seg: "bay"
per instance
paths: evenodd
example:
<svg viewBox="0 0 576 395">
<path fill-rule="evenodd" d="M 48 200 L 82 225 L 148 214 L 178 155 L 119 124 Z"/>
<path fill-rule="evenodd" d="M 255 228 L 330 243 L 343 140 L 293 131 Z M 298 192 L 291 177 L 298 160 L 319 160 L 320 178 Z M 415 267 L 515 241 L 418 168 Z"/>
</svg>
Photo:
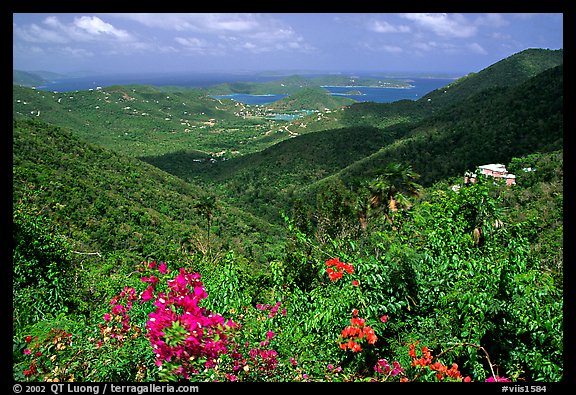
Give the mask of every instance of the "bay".
<svg viewBox="0 0 576 395">
<path fill-rule="evenodd" d="M 417 100 L 434 90 L 444 87 L 454 81 L 454 78 L 411 78 L 405 80 L 410 83 L 410 87 L 402 88 L 377 87 L 367 86 L 323 86 L 331 95 L 338 96 L 347 97 L 359 102 L 367 102 L 388 103 L 403 100 Z M 250 105 L 260 105 L 269 104 L 279 100 L 287 96 L 287 95 L 272 94 L 266 95 L 238 94 L 231 94 L 229 95 L 223 95 L 211 96 L 220 99 L 225 98 L 235 100 Z M 349 92 L 356 92 L 360 94 L 352 94 Z"/>
<path fill-rule="evenodd" d="M 37 88 L 43 90 L 59 92 L 67 92 L 103 88 L 114 85 L 144 84 L 155 86 L 172 86 L 190 88 L 202 88 L 226 82 L 265 82 L 279 78 L 272 76 L 260 76 L 252 74 L 216 73 L 196 73 L 194 74 L 148 74 L 87 76 L 71 78 L 58 79 Z M 388 103 L 401 100 L 417 100 L 433 90 L 443 87 L 453 82 L 456 78 L 429 78 L 409 77 L 400 79 L 409 82 L 410 88 L 388 88 L 365 86 L 324 86 L 332 95 L 348 97 L 358 102 L 369 102 Z M 218 98 L 229 98 L 250 105 L 260 105 L 269 104 L 288 96 L 279 94 L 258 95 L 244 94 L 212 96 Z M 354 91 L 361 94 L 349 94 Z"/>
<path fill-rule="evenodd" d="M 359 86 L 349 86 L 345 87 L 339 86 L 324 86 L 332 95 L 347 97 L 360 102 L 369 102 L 388 103 L 403 100 L 417 100 L 434 90 L 444 87 L 453 82 L 454 78 L 412 78 L 407 80 L 410 84 L 410 87 L 404 88 L 391 88 Z M 361 94 L 350 94 L 350 92 L 357 92 Z"/>
</svg>

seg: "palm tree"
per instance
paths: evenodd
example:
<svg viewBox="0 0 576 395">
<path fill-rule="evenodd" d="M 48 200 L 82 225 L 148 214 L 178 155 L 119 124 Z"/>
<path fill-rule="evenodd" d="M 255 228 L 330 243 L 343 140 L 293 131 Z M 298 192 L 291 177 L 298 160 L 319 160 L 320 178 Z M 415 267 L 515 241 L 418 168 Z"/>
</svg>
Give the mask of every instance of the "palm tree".
<svg viewBox="0 0 576 395">
<path fill-rule="evenodd" d="M 205 196 L 200 198 L 199 202 L 194 205 L 194 207 L 202 216 L 206 217 L 207 223 L 207 234 L 208 252 L 209 256 L 211 251 L 210 248 L 210 238 L 211 222 L 217 205 L 215 196 Z"/>
<path fill-rule="evenodd" d="M 383 211 L 388 222 L 392 224 L 390 213 L 396 212 L 401 208 L 409 208 L 410 204 L 406 196 L 416 197 L 420 196 L 422 187 L 415 182 L 420 176 L 413 171 L 410 165 L 397 163 L 389 163 L 380 173 L 373 182 L 369 184 L 370 195 L 369 200 L 371 209 L 378 209 L 386 202 L 386 207 Z"/>
</svg>

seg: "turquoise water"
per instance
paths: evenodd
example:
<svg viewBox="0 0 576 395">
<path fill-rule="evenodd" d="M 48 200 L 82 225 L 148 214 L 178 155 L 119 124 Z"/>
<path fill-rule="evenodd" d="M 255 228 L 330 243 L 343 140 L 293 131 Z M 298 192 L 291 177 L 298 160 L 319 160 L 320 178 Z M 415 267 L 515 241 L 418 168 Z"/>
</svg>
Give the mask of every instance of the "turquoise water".
<svg viewBox="0 0 576 395">
<path fill-rule="evenodd" d="M 296 113 L 290 114 L 274 114 L 271 116 L 267 118 L 269 119 L 275 120 L 290 121 L 308 115 L 314 111 L 307 110 L 303 110 Z"/>
</svg>

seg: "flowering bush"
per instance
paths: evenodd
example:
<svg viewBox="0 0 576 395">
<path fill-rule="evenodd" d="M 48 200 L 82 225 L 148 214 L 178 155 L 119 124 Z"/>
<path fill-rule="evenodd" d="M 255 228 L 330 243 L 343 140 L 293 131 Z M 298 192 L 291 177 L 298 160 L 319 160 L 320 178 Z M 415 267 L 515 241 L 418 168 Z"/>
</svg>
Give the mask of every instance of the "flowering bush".
<svg viewBox="0 0 576 395">
<path fill-rule="evenodd" d="M 71 361 L 67 358 L 62 358 L 62 353 L 66 354 L 65 350 L 70 348 L 72 340 L 72 335 L 61 329 L 52 329 L 45 338 L 39 340 L 38 336 L 33 337 L 29 335 L 24 338 L 27 345 L 23 352 L 29 359 L 27 367 L 23 372 L 26 379 L 32 381 L 56 381 L 73 379 L 75 377 L 68 372 L 68 367 Z"/>
<path fill-rule="evenodd" d="M 349 349 L 354 352 L 358 352 L 362 350 L 360 343 L 364 338 L 367 343 L 372 345 L 375 344 L 378 339 L 373 329 L 369 326 L 365 325 L 365 319 L 358 316 L 358 310 L 354 309 L 352 313 L 353 317 L 350 321 L 351 325 L 347 327 L 342 331 L 341 336 L 345 342 L 340 344 L 340 348 L 344 350 Z"/>
<path fill-rule="evenodd" d="M 86 349 L 86 343 L 75 344 L 72 334 L 62 330 L 53 330 L 42 340 L 29 335 L 24 338 L 26 346 L 23 353 L 28 360 L 23 371 L 26 380 L 79 380 L 119 377 L 102 374 L 97 376 L 94 364 L 111 363 L 111 355 L 128 357 L 130 350 L 138 350 L 134 357 L 132 379 L 139 381 L 146 378 L 154 380 L 244 381 L 391 381 L 472 381 L 469 376 L 464 377 L 455 363 L 448 366 L 433 357 L 428 347 L 417 348 L 419 341 L 408 344 L 409 368 L 403 367 L 399 361 L 384 356 L 377 345 L 379 338 L 376 328 L 388 323 L 388 315 L 383 315 L 371 325 L 366 324 L 370 320 L 359 316 L 359 309 L 353 309 L 350 324 L 341 330 L 338 343 L 341 350 L 352 352 L 351 356 L 356 356 L 366 349 L 365 361 L 376 361 L 372 366 L 372 375 L 357 376 L 363 365 L 340 364 L 346 359 L 320 367 L 300 358 L 291 348 L 293 338 L 283 338 L 284 328 L 292 322 L 282 301 L 245 307 L 238 311 L 231 309 L 234 319 L 226 319 L 202 306 L 202 301 L 208 297 L 199 273 L 180 268 L 175 274 L 163 263 L 149 262 L 140 267 L 142 290 L 127 286 L 117 295 L 111 298 L 108 309 L 98 326 L 99 339 L 88 339 L 94 342 L 92 349 Z M 354 267 L 335 258 L 327 261 L 327 273 L 333 283 L 343 277 L 344 273 L 354 274 Z M 346 286 L 358 293 L 360 280 L 355 279 Z M 486 381 L 509 381 L 509 379 L 492 374 Z M 155 373 L 150 371 L 149 358 L 143 353 L 152 356 Z M 138 345 L 147 342 L 148 348 L 144 351 Z M 82 350 L 89 355 L 80 357 Z"/>
</svg>

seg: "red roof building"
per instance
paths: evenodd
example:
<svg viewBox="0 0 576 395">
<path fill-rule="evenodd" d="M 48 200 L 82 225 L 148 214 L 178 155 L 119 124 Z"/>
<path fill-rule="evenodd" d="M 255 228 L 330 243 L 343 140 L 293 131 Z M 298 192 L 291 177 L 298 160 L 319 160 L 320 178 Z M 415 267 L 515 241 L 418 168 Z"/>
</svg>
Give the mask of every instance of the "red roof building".
<svg viewBox="0 0 576 395">
<path fill-rule="evenodd" d="M 488 164 L 486 165 L 478 166 L 478 168 L 481 172 L 481 174 L 495 178 L 500 178 L 505 179 L 507 185 L 516 185 L 516 176 L 512 174 L 508 173 L 505 166 L 501 164 Z M 464 183 L 470 182 L 475 183 L 477 175 L 474 173 L 467 173 L 464 178 Z"/>
</svg>

